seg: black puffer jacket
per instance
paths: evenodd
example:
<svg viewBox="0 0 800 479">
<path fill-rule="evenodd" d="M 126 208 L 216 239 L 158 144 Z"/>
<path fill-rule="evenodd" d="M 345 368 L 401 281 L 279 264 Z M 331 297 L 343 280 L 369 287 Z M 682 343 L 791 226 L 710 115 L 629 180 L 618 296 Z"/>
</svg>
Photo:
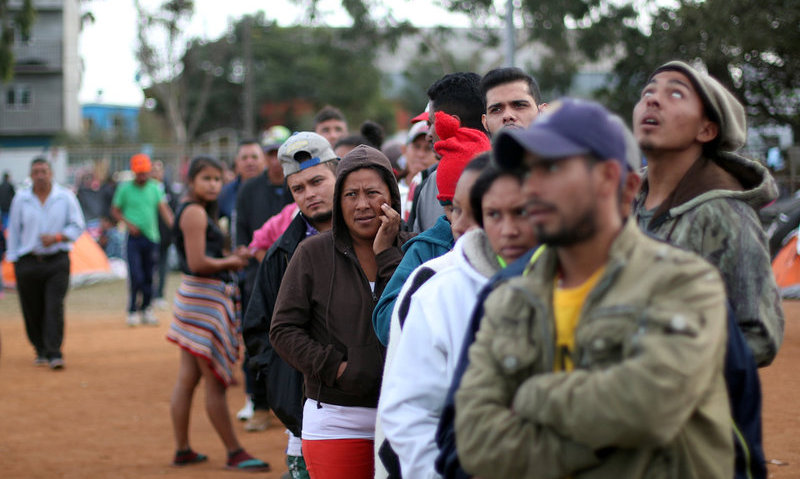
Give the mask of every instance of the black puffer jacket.
<svg viewBox="0 0 800 479">
<path fill-rule="evenodd" d="M 252 370 L 266 378 L 267 390 L 267 400 L 269 407 L 283 423 L 298 438 L 301 433 L 303 400 L 304 396 L 302 374 L 293 368 L 277 355 L 269 340 L 269 332 L 273 311 L 280 285 L 290 260 L 300 242 L 306 238 L 307 224 L 302 215 L 298 214 L 278 240 L 271 246 L 257 271 L 253 291 L 243 319 L 243 335 L 250 361 L 248 365 Z"/>
</svg>

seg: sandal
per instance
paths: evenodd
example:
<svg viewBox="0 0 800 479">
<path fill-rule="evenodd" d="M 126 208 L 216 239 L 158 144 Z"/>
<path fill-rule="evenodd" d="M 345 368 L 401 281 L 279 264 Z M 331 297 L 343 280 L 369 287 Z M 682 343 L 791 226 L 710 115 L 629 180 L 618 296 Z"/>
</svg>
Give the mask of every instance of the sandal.
<svg viewBox="0 0 800 479">
<path fill-rule="evenodd" d="M 267 472 L 271 469 L 269 464 L 250 455 L 242 448 L 229 453 L 226 465 L 226 469 L 254 472 Z"/>
<path fill-rule="evenodd" d="M 200 454 L 194 451 L 190 448 L 178 451 L 177 450 L 171 465 L 178 466 L 183 466 L 203 462 L 209 458 L 206 455 Z"/>
</svg>

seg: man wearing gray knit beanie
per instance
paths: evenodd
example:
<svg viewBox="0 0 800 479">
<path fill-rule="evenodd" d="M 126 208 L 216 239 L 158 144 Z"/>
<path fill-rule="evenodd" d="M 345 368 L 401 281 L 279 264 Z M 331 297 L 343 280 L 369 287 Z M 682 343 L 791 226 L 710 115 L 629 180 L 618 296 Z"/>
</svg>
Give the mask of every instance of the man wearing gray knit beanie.
<svg viewBox="0 0 800 479">
<path fill-rule="evenodd" d="M 729 305 L 729 312 L 749 348 L 743 345 L 735 327 L 729 327 L 728 353 L 725 372 L 737 437 L 736 476 L 766 477 L 761 447 L 760 386 L 749 352 L 759 367 L 768 366 L 775 358 L 783 338 L 784 318 L 778 289 L 772 272 L 767 241 L 756 211 L 775 199 L 778 193 L 775 181 L 763 165 L 735 153 L 744 144 L 746 137 L 746 119 L 743 106 L 719 81 L 683 62 L 671 61 L 657 68 L 650 77 L 633 112 L 633 132 L 648 163 L 641 190 L 635 201 L 634 210 L 641 227 L 655 236 L 699 254 L 718 268 L 724 279 Z"/>
</svg>

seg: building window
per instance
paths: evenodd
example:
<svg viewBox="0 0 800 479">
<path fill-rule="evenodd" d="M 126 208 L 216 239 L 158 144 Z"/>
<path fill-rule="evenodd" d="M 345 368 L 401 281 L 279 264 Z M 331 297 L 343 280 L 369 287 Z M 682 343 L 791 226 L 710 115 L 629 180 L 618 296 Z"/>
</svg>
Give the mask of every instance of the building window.
<svg viewBox="0 0 800 479">
<path fill-rule="evenodd" d="M 11 85 L 6 92 L 6 110 L 23 111 L 30 110 L 33 102 L 32 93 L 30 87 L 27 85 Z"/>
</svg>

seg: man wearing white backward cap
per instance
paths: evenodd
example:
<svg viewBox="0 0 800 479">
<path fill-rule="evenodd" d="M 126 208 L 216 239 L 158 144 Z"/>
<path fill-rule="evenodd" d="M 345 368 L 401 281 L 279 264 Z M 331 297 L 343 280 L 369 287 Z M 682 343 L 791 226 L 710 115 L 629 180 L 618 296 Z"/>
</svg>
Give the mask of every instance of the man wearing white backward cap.
<svg viewBox="0 0 800 479">
<path fill-rule="evenodd" d="M 287 465 L 292 479 L 309 478 L 302 455 L 300 435 L 302 422 L 303 400 L 303 376 L 280 358 L 275 352 L 269 340 L 269 332 L 274 304 L 287 266 L 298 244 L 306 238 L 331 228 L 335 175 L 338 159 L 325 138 L 313 132 L 298 132 L 285 141 L 278 152 L 287 187 L 299 209 L 299 213 L 292 221 L 281 237 L 271 246 L 259 267 L 251 299 L 243 321 L 243 334 L 250 360 L 249 367 L 266 377 L 269 407 L 288 429 Z"/>
</svg>

